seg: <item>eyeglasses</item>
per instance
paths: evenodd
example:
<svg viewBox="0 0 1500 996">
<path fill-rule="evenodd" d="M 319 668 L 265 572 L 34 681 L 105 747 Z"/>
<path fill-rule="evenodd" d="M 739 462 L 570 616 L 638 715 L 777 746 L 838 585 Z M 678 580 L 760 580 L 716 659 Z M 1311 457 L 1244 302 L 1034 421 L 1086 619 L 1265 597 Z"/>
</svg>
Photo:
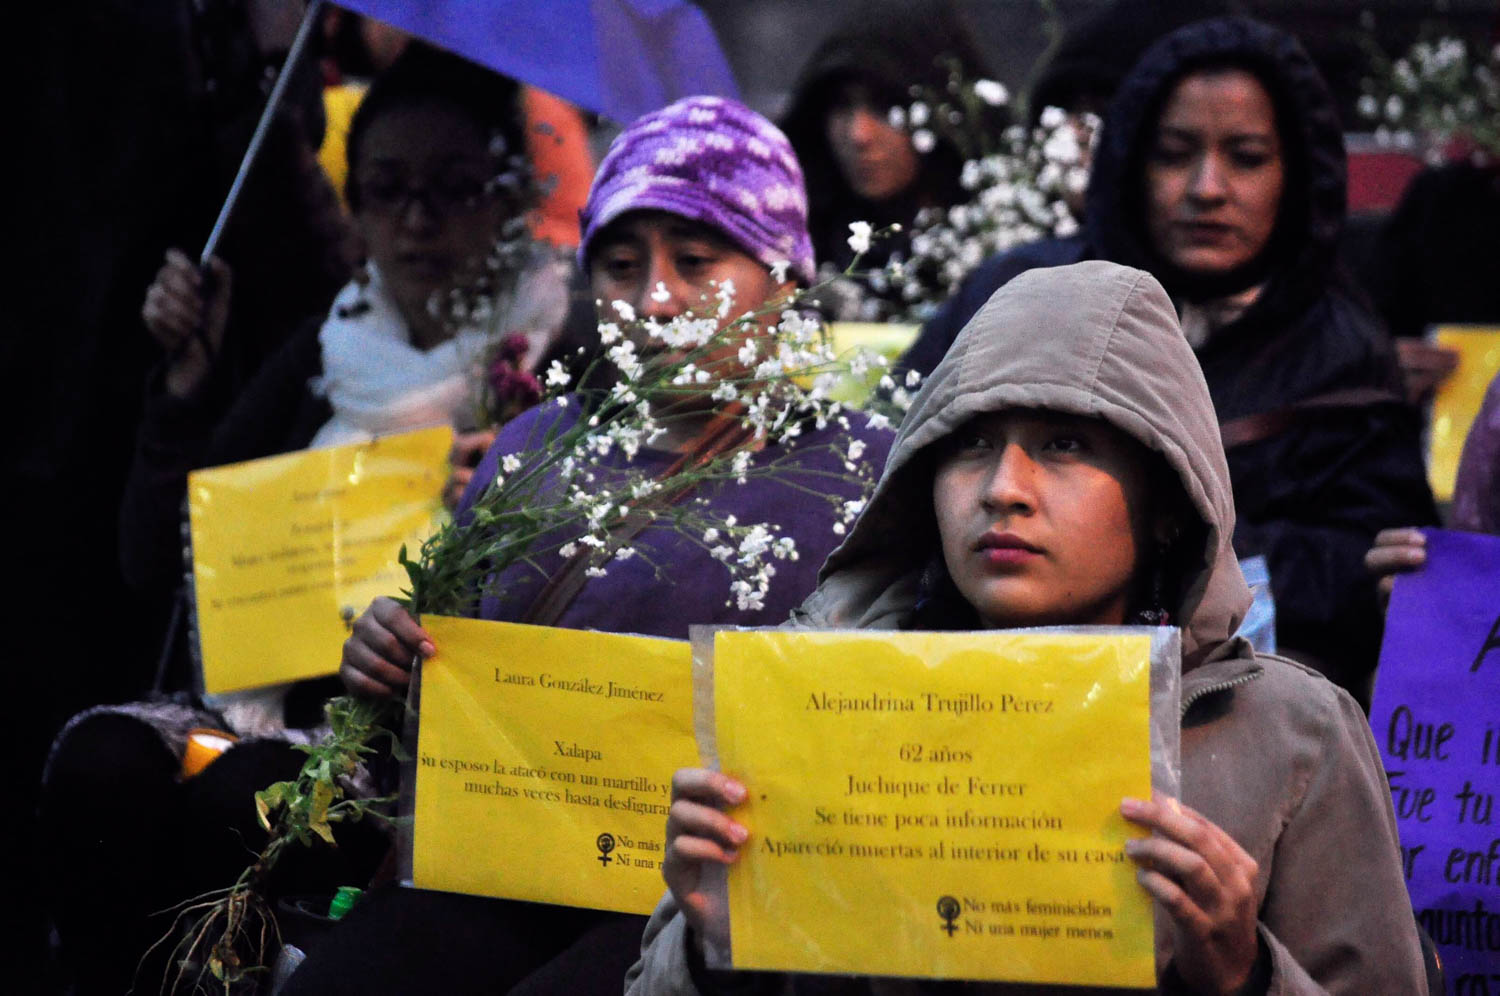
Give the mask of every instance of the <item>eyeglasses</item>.
<svg viewBox="0 0 1500 996">
<path fill-rule="evenodd" d="M 417 178 L 416 183 L 397 171 L 381 171 L 357 180 L 360 209 L 390 217 L 402 217 L 414 201 L 419 201 L 428 212 L 438 218 L 445 218 L 475 210 L 489 194 L 486 180 L 467 172 L 445 171 L 435 175 Z"/>
</svg>

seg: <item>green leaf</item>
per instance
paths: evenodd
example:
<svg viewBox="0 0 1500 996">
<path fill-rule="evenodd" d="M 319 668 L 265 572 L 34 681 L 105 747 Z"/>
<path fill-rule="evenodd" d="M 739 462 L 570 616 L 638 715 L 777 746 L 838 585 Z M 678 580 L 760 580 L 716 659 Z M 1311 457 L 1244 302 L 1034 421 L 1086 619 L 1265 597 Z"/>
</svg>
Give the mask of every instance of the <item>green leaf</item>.
<svg viewBox="0 0 1500 996">
<path fill-rule="evenodd" d="M 269 833 L 272 829 L 271 816 L 275 810 L 287 804 L 295 795 L 295 783 L 283 781 L 275 783 L 256 793 L 254 798 L 259 822 Z"/>
<path fill-rule="evenodd" d="M 328 811 L 336 789 L 330 784 L 321 782 L 314 785 L 311 803 L 308 814 L 308 829 L 315 833 L 330 845 L 335 844 L 331 827 L 328 821 Z"/>
</svg>

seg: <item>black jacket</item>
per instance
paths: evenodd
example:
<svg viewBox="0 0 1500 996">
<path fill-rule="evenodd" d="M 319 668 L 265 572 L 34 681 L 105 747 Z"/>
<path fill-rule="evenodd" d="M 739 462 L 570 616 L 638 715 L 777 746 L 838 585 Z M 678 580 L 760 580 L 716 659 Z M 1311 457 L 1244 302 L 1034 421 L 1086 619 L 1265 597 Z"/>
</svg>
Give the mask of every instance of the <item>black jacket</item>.
<svg viewBox="0 0 1500 996">
<path fill-rule="evenodd" d="M 1156 273 L 1180 305 L 1206 290 L 1165 264 L 1144 237 L 1139 173 L 1156 115 L 1169 89 L 1192 68 L 1228 63 L 1250 69 L 1265 83 L 1277 107 L 1286 171 L 1282 212 L 1260 268 L 1243 278 L 1264 288 L 1242 317 L 1216 331 L 1197 352 L 1222 424 L 1354 387 L 1389 391 L 1391 402 L 1322 410 L 1274 436 L 1228 450 L 1237 514 L 1235 545 L 1242 557 L 1262 553 L 1269 561 L 1279 646 L 1331 669 L 1330 677 L 1354 689 L 1374 665 L 1381 625 L 1374 590 L 1361 562 L 1377 531 L 1392 526 L 1433 524 L 1437 519 L 1421 456 L 1419 415 L 1399 401 L 1400 377 L 1384 331 L 1353 285 L 1335 266 L 1335 249 L 1345 210 L 1345 160 L 1341 129 L 1329 90 L 1299 44 L 1290 35 L 1246 19 L 1226 18 L 1181 28 L 1148 50 L 1122 84 L 1104 122 L 1091 178 L 1084 237 L 1023 247 L 986 262 L 927 326 L 903 362 L 923 372 L 931 369 L 969 318 L 996 288 L 1026 268 L 1101 257 Z M 1240 290 L 1246 285 L 1206 288 L 1210 295 Z"/>
</svg>

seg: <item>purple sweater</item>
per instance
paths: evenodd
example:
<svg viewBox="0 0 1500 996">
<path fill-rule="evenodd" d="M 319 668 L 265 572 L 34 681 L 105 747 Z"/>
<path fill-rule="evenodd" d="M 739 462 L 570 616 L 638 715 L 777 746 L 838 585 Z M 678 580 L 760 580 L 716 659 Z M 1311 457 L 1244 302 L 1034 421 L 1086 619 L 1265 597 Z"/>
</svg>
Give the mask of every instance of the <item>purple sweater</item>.
<svg viewBox="0 0 1500 996">
<path fill-rule="evenodd" d="M 640 554 L 628 560 L 609 563 L 606 576 L 588 581 L 557 623 L 559 627 L 687 639 L 690 624 L 780 625 L 815 587 L 819 567 L 842 538 L 832 530 L 843 501 L 859 497 L 856 483 L 820 475 L 845 473 L 840 459 L 828 444 L 843 452 L 852 438 L 866 442 L 863 458 L 877 477 L 893 438 L 889 431 L 865 428 L 863 415 L 851 413 L 851 431 L 832 425 L 821 431 L 809 428 L 789 444 L 768 447 L 753 456 L 753 467 L 786 458 L 774 479 L 708 483 L 693 494 L 707 499 L 718 514 L 735 516 L 743 524 L 764 523 L 796 541 L 798 560 L 777 560 L 763 609 L 738 611 L 729 595 L 730 572 L 699 544 L 668 525 L 648 527 L 630 542 Z M 561 430 L 577 421 L 579 410 L 576 402 L 563 409 L 548 405 L 532 409 L 509 423 L 481 462 L 455 513 L 462 518 L 494 477 L 502 456 L 524 452 L 550 428 Z M 553 552 L 538 558 L 541 570 L 522 563 L 510 566 L 499 579 L 504 596 L 484 598 L 479 614 L 482 619 L 518 621 L 563 559 Z M 676 457 L 674 453 L 642 449 L 630 466 L 652 474 L 666 468 Z M 801 488 L 823 492 L 835 500 L 820 499 Z"/>
</svg>

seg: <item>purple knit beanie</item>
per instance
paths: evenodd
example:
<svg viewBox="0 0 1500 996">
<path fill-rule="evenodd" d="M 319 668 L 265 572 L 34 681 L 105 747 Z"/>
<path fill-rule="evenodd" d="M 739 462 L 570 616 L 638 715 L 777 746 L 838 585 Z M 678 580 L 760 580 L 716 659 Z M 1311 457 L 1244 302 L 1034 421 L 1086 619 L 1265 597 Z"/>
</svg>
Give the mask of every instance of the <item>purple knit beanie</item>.
<svg viewBox="0 0 1500 996">
<path fill-rule="evenodd" d="M 815 263 L 807 222 L 807 203 L 802 170 L 785 135 L 765 118 L 736 101 L 719 97 L 697 96 L 683 99 L 637 119 L 616 137 L 600 165 L 580 217 L 582 234 L 577 257 L 585 270 L 591 241 L 604 227 L 627 212 L 654 208 L 716 228 L 768 268 L 782 259 L 789 262 L 791 271 L 807 285 L 815 281 Z"/>
</svg>

